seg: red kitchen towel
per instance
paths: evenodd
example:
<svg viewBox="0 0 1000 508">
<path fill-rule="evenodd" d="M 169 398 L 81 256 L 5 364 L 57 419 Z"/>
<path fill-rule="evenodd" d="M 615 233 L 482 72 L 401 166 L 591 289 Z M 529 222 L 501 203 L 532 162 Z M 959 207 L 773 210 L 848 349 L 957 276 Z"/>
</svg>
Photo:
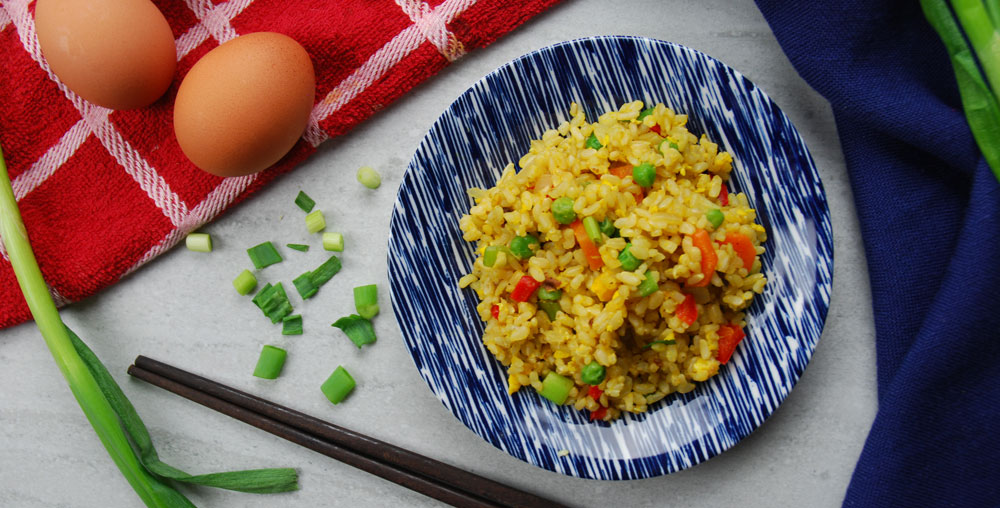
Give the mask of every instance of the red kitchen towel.
<svg viewBox="0 0 1000 508">
<path fill-rule="evenodd" d="M 165 96 L 149 107 L 127 111 L 112 111 L 84 101 L 58 81 L 42 57 L 35 32 L 32 0 L 4 0 L 0 5 L 0 138 L 15 193 L 43 274 L 60 304 L 76 301 L 105 288 L 176 244 L 187 234 L 304 160 L 325 140 L 345 132 L 473 48 L 484 46 L 559 0 L 394 0 L 194 0 L 178 1 L 154 0 L 172 27 L 176 41 L 178 64 L 175 80 Z M 316 101 L 306 134 L 280 163 L 258 175 L 222 179 L 200 171 L 185 158 L 172 132 L 172 104 L 180 81 L 193 64 L 209 50 L 238 35 L 261 31 L 281 32 L 303 44 L 313 60 L 317 81 Z M 30 317 L 6 255 L 0 245 L 0 329 L 19 323 Z"/>
</svg>

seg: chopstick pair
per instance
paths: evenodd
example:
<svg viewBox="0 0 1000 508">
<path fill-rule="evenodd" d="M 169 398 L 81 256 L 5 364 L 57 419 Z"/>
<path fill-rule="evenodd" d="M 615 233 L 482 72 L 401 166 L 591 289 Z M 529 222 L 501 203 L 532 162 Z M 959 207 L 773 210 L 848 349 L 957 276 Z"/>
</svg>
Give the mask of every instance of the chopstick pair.
<svg viewBox="0 0 1000 508">
<path fill-rule="evenodd" d="M 335 425 L 275 403 L 143 356 L 139 356 L 127 371 L 130 375 L 280 437 L 453 506 L 470 508 L 521 507 L 557 508 L 564 505 L 471 473 L 427 457 Z"/>
</svg>

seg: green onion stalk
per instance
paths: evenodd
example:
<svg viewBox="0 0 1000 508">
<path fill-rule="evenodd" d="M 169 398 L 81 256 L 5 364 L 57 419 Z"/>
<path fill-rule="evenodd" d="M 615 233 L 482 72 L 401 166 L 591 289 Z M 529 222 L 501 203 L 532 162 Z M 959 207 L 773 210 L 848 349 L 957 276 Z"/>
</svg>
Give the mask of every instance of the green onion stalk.
<svg viewBox="0 0 1000 508">
<path fill-rule="evenodd" d="M 297 473 L 292 469 L 266 469 L 197 475 L 189 475 L 160 461 L 153 446 L 146 428 L 120 388 L 94 354 L 62 321 L 35 258 L 15 199 L 1 148 L 0 149 L 0 234 L 27 304 L 50 351 L 78 403 L 114 462 L 142 501 L 149 507 L 194 507 L 192 503 L 171 484 L 171 480 L 248 492 L 263 493 L 287 491 L 297 489 Z"/>
<path fill-rule="evenodd" d="M 1000 181 L 1000 0 L 952 0 L 949 7 L 948 0 L 920 0 L 925 17 L 938 34 L 947 49 L 956 78 L 966 118 L 972 133 L 984 157 L 996 176 Z"/>
</svg>

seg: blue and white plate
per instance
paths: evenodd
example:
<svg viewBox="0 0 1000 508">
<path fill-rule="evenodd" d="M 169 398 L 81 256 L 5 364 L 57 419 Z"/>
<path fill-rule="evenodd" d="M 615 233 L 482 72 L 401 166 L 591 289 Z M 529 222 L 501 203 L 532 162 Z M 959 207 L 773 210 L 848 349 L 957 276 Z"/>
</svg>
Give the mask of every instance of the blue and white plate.
<svg viewBox="0 0 1000 508">
<path fill-rule="evenodd" d="M 400 187 L 392 217 L 388 261 L 394 311 L 418 371 L 445 406 L 475 433 L 507 453 L 550 471 L 591 479 L 640 479 L 674 472 L 703 461 L 731 447 L 760 425 L 788 395 L 806 366 L 820 336 L 829 305 L 833 262 L 831 221 L 824 191 L 813 160 L 796 129 L 773 101 L 740 73 L 704 54 L 675 44 L 636 37 L 595 37 L 558 44 L 520 57 L 486 76 L 458 98 L 437 120 L 413 157 Z M 471 289 L 460 290 L 456 282 L 469 271 L 475 258 L 474 245 L 464 241 L 457 222 L 472 204 L 465 189 L 493 187 L 505 165 L 527 152 L 531 140 L 568 119 L 570 102 L 580 103 L 590 120 L 633 99 L 661 103 L 689 116 L 688 128 L 697 135 L 703 133 L 735 157 L 731 190 L 746 192 L 768 234 L 762 263 L 769 282 L 748 311 L 748 335 L 719 374 L 688 394 L 668 396 L 642 415 L 628 415 L 612 423 L 589 423 L 586 413 L 553 405 L 528 388 L 508 396 L 503 366 L 482 346 L 483 325 L 475 309 L 478 298 Z"/>
</svg>

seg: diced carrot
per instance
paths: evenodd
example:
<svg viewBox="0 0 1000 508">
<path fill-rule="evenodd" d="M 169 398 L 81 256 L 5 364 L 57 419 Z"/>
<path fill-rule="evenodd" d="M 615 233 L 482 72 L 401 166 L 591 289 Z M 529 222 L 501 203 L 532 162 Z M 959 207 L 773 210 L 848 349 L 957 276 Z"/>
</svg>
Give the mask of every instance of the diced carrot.
<svg viewBox="0 0 1000 508">
<path fill-rule="evenodd" d="M 689 326 L 697 320 L 698 313 L 694 296 L 690 294 L 685 294 L 685 299 L 676 309 L 675 314 L 678 318 L 688 326 Z"/>
<path fill-rule="evenodd" d="M 726 232 L 726 238 L 720 243 L 726 243 L 730 244 L 735 252 L 740 258 L 744 266 L 749 272 L 752 268 L 756 256 L 756 250 L 750 238 L 744 234 L 737 232 Z"/>
<path fill-rule="evenodd" d="M 569 225 L 573 230 L 577 242 L 584 253 L 589 265 L 592 270 L 599 270 L 604 264 L 597 246 L 588 236 L 581 220 L 578 219 Z"/>
<path fill-rule="evenodd" d="M 734 324 L 725 324 L 720 326 L 718 333 L 719 338 L 717 359 L 722 365 L 728 362 L 740 341 L 746 336 L 741 328 Z"/>
<path fill-rule="evenodd" d="M 718 258 L 709 236 L 708 232 L 702 229 L 699 229 L 691 236 L 694 246 L 701 251 L 701 267 L 703 279 L 697 283 L 687 285 L 693 287 L 703 287 L 709 284 L 717 266 Z"/>
<path fill-rule="evenodd" d="M 623 180 L 626 176 L 632 176 L 632 165 L 624 162 L 614 162 L 609 168 L 609 173 L 610 173 Z"/>
</svg>

